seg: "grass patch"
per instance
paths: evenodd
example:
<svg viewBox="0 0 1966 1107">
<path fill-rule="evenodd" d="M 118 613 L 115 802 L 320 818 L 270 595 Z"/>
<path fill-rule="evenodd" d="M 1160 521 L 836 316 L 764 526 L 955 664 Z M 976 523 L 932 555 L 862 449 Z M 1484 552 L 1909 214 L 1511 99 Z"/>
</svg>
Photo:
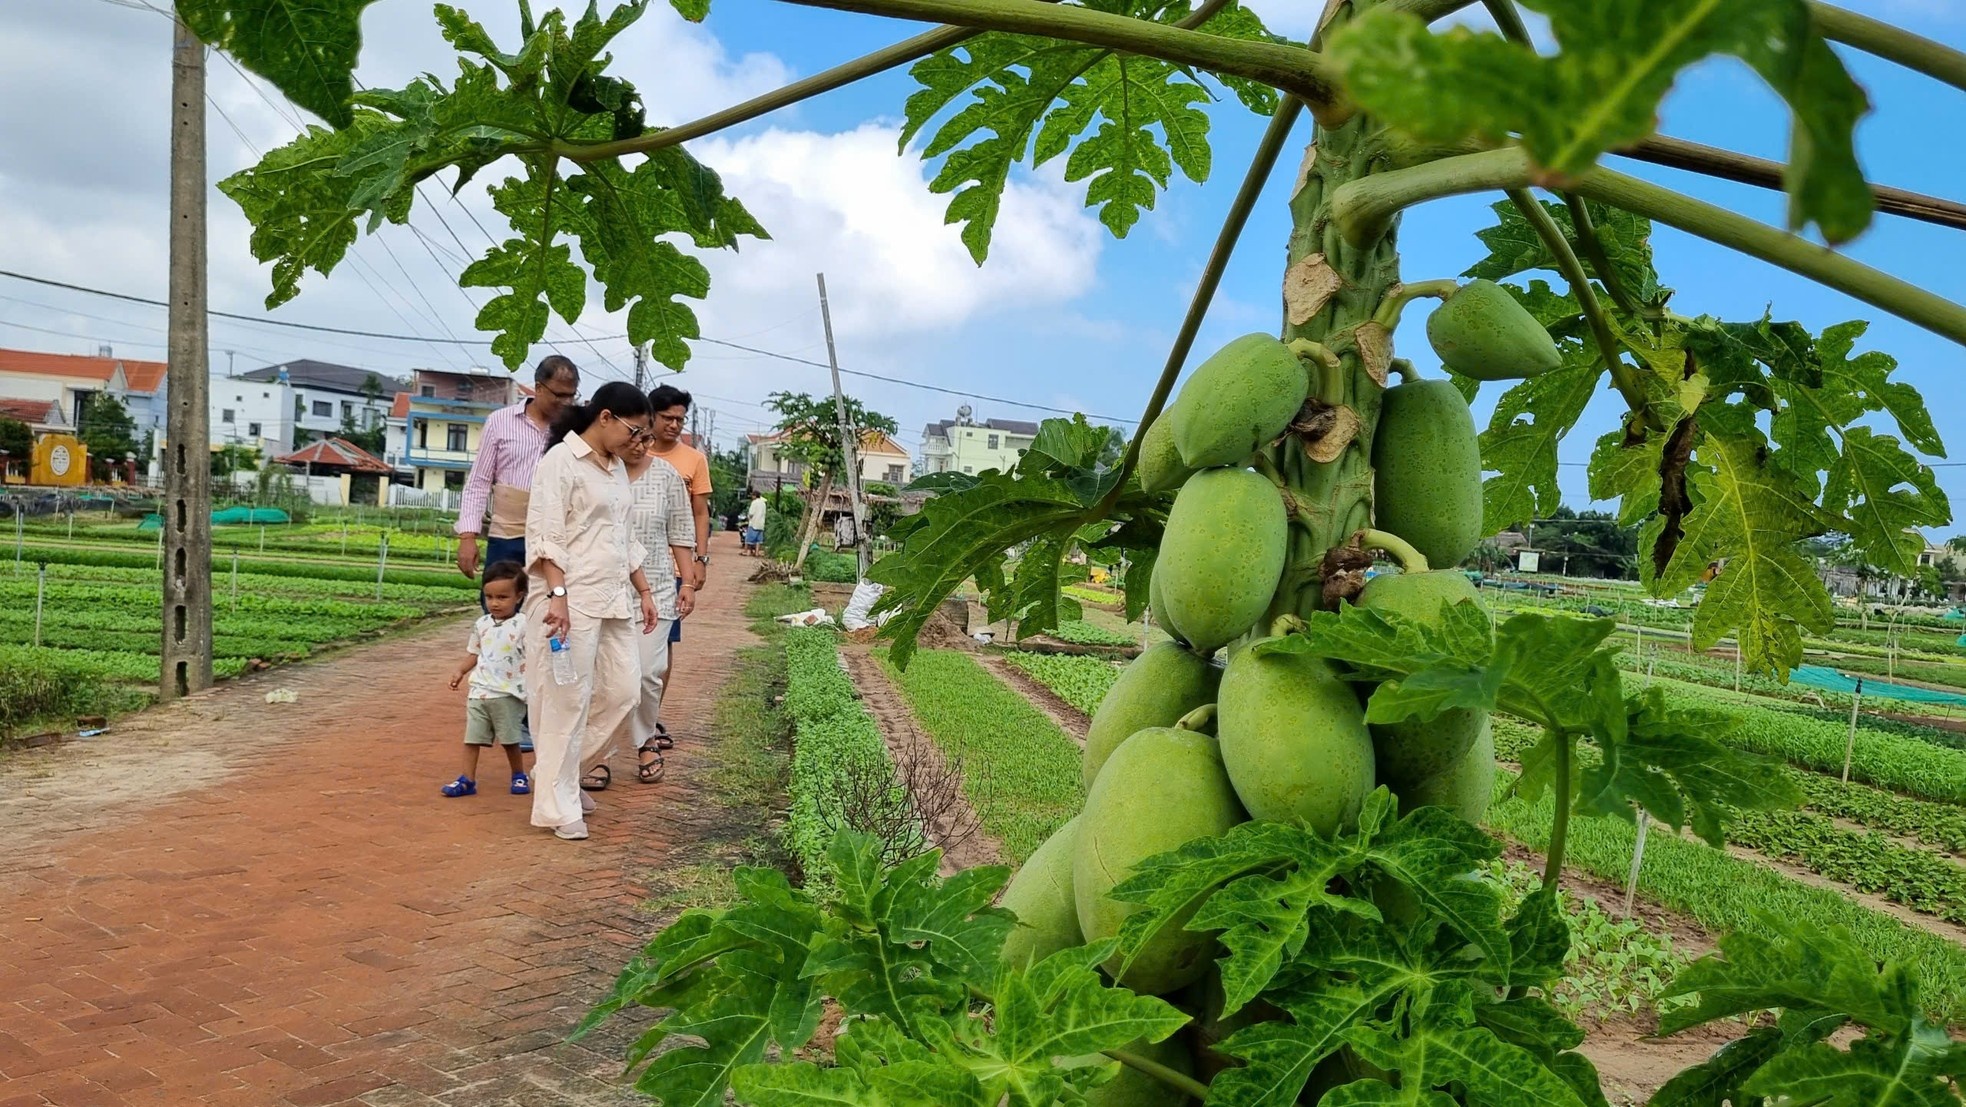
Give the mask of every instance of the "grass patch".
<svg viewBox="0 0 1966 1107">
<path fill-rule="evenodd" d="M 921 726 L 948 756 L 962 759 L 966 793 L 985 830 L 1001 844 L 1007 862 L 1021 863 L 1057 828 L 1079 811 L 1085 797 L 1080 775 L 1081 749 L 1049 717 L 961 652 L 925 649 L 915 655 L 906 671 L 898 670 L 880 654 L 889 674 L 906 695 Z"/>
</svg>

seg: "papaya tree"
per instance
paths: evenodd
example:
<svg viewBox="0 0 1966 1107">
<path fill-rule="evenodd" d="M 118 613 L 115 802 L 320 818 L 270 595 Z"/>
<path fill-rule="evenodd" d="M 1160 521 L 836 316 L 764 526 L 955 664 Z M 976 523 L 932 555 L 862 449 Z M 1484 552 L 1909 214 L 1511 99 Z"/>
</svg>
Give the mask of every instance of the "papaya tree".
<svg viewBox="0 0 1966 1107">
<path fill-rule="evenodd" d="M 1868 101 L 1843 61 L 1861 51 L 1966 90 L 1966 54 L 1816 0 L 1483 0 L 1492 31 L 1440 26 L 1470 0 L 1330 0 L 1307 42 L 1274 33 L 1236 0 L 789 0 L 940 27 L 699 120 L 659 129 L 605 51 L 648 0 L 572 16 L 521 4 L 521 39 L 500 44 L 457 8 L 435 6 L 457 68 L 392 90 L 353 88 L 362 1 L 177 0 L 180 18 L 324 121 L 220 186 L 247 214 L 278 305 L 380 223 L 407 221 L 425 180 L 486 186 L 511 235 L 465 269 L 462 283 L 497 290 L 477 319 L 508 366 L 521 365 L 552 314 L 575 320 L 594 286 L 659 360 L 682 369 L 710 281 L 698 254 L 767 234 L 688 142 L 879 72 L 910 65 L 904 140 L 930 160 L 963 244 L 985 264 L 1012 171 L 1057 160 L 1108 229 L 1126 236 L 1174 179 L 1210 176 L 1214 126 L 1263 130 L 1138 426 L 1117 464 L 1102 462 L 1107 435 L 1081 418 L 1048 421 L 1012 471 L 930 477 L 931 498 L 878 568 L 897 663 L 940 601 L 968 579 L 1029 631 L 1078 614 L 1060 588 L 1075 548 L 1120 552 L 1130 614 L 1151 603 L 1173 633 L 1101 707 L 1085 808 L 1028 861 L 993 908 L 1005 869 L 937 876 L 934 854 L 883 869 L 874 843 L 843 833 L 822 896 L 767 870 L 741 870 L 735 907 L 685 913 L 633 959 L 595 1019 L 634 1003 L 667 1011 L 630 1055 L 638 1086 L 668 1104 L 877 1104 L 1604 1104 L 1577 1029 L 1546 999 L 1571 942 L 1554 894 L 1574 818 L 1649 818 L 1720 844 L 1738 812 L 1799 802 L 1787 776 L 1725 741 L 1731 723 L 1622 686 L 1608 620 L 1489 615 L 1458 566 L 1485 536 L 1557 508 L 1557 449 L 1601 391 L 1624 409 L 1596 438 L 1589 489 L 1639 532 L 1639 576 L 1659 596 L 1712 576 L 1692 629 L 1697 644 L 1733 636 L 1749 666 L 1784 674 L 1833 610 L 1799 543 L 1836 532 L 1866 564 L 1904 574 L 1950 510 L 1927 461 L 1944 450 L 1923 400 L 1853 321 L 1818 331 L 1774 315 L 1730 320 L 1675 302 L 1649 243 L 1659 223 L 1805 277 L 1956 342 L 1966 342 L 1966 308 L 1838 252 L 1881 215 L 1961 226 L 1966 208 L 1866 181 L 1853 142 Z M 1966 1053 L 1919 1002 L 1915 965 L 1876 965 L 1849 936 L 1767 918 L 1682 974 L 1666 1032 L 1734 1016 L 1776 1013 L 1660 1090 L 1656 1103 L 1957 1104 Z M 1658 106 L 1682 69 L 1718 55 L 1743 62 L 1784 104 L 1793 126 L 1781 164 L 1657 134 Z M 1291 178 L 1279 324 L 1203 358 L 1177 396 L 1197 332 L 1264 184 Z M 1495 791 L 1492 711 L 1535 727 L 1513 788 L 1552 805 L 1543 887 L 1511 912 L 1479 870 L 1500 848 L 1474 825 Z M 1495 197 L 1485 256 L 1463 274 L 1401 273 L 1397 234 L 1407 208 L 1464 194 Z M 1780 190 L 1788 212 L 1780 228 L 1606 167 L 1610 154 Z M 1393 343 L 1404 312 L 1422 309 L 1444 375 L 1424 377 Z M 813 1040 L 828 1001 L 847 1015 L 826 1063 L 791 1058 Z M 1466 401 L 1481 387 L 1503 390 L 1483 431 Z M 673 0 L 688 19 L 709 17 L 711 0 Z"/>
<path fill-rule="evenodd" d="M 798 528 L 799 544 L 794 563 L 795 569 L 803 567 L 826 503 L 836 481 L 845 486 L 844 467 L 848 461 L 841 432 L 840 411 L 831 399 L 816 399 L 808 394 L 779 391 L 769 395 L 764 406 L 778 416 L 772 447 L 777 456 L 803 464 L 809 472 L 818 474 L 816 487 Z M 892 435 L 898 428 L 892 418 L 866 409 L 858 398 L 842 397 L 846 423 L 863 435 L 875 432 Z"/>
</svg>

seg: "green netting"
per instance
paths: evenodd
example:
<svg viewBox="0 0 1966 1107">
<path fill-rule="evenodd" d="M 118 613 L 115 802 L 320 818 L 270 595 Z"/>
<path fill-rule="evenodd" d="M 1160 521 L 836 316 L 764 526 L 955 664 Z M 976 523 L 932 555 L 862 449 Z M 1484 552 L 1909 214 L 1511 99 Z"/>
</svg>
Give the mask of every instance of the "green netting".
<svg viewBox="0 0 1966 1107">
<path fill-rule="evenodd" d="M 161 528 L 163 520 L 161 514 L 152 513 L 145 516 L 139 524 L 137 529 L 141 532 L 153 531 Z"/>
<path fill-rule="evenodd" d="M 276 508 L 258 508 L 243 506 L 235 506 L 212 513 L 211 522 L 215 525 L 267 524 L 284 524 L 290 521 L 289 515 L 283 510 Z"/>
<path fill-rule="evenodd" d="M 1966 695 L 1922 687 L 1902 684 L 1870 676 L 1862 676 L 1861 680 L 1865 697 L 1886 697 L 1912 702 L 1954 705 L 1966 705 Z M 1791 671 L 1791 681 L 1809 686 L 1848 694 L 1855 691 L 1858 678 L 1827 667 L 1804 664 Z"/>
</svg>

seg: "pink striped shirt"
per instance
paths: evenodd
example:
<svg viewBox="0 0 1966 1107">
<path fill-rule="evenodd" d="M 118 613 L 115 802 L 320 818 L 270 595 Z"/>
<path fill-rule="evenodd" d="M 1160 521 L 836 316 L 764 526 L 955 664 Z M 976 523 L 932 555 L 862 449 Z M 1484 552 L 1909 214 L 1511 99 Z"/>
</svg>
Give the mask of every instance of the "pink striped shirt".
<svg viewBox="0 0 1966 1107">
<path fill-rule="evenodd" d="M 455 529 L 456 533 L 485 533 L 485 522 L 495 484 L 523 491 L 530 489 L 535 469 L 546 448 L 546 431 L 526 416 L 529 398 L 492 412 L 486 419 L 478 450 L 466 481 Z"/>
</svg>

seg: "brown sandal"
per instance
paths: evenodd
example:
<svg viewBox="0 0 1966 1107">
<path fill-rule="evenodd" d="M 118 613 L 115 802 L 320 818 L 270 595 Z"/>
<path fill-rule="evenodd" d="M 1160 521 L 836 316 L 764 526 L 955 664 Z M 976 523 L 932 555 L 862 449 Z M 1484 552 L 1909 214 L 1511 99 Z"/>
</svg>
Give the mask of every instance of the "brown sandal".
<svg viewBox="0 0 1966 1107">
<path fill-rule="evenodd" d="M 597 766 L 580 780 L 580 789 L 587 791 L 601 791 L 606 789 L 611 782 L 611 770 L 605 763 Z"/>
<path fill-rule="evenodd" d="M 638 748 L 638 779 L 643 783 L 655 783 L 662 779 L 666 768 L 662 752 L 651 743 Z"/>
</svg>

